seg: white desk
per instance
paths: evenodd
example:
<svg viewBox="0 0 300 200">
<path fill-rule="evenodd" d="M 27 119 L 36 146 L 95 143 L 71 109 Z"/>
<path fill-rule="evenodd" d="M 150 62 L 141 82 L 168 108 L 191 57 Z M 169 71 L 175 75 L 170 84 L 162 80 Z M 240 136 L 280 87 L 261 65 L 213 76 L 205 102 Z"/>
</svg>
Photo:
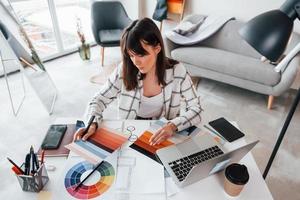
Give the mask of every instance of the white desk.
<svg viewBox="0 0 300 200">
<path fill-rule="evenodd" d="M 179 200 L 186 199 L 190 200 L 197 199 L 213 200 L 228 199 L 233 199 L 225 193 L 223 188 L 224 172 L 220 172 L 220 173 L 213 175 L 198 182 L 178 190 L 180 191 L 174 195 L 166 198 L 172 200 Z M 234 199 L 251 200 L 255 199 L 258 200 L 269 200 L 273 199 L 271 194 L 265 182 L 251 153 L 249 153 L 239 162 L 246 165 L 248 169 L 250 177 L 249 181 L 244 188 L 240 195 Z M 42 199 L 46 200 L 47 193 L 44 192 L 44 197 L 41 196 L 42 193 L 38 195 L 35 193 L 23 192 L 18 184 L 17 178 L 15 181 L 10 187 L 6 187 L 6 191 L 1 191 L 0 193 L 4 199 Z M 48 173 L 50 180 L 44 189 L 51 192 L 64 168 L 64 164 L 67 158 L 46 158 L 46 162 L 49 166 L 51 164 L 56 166 L 56 170 L 53 172 L 48 171 Z M 128 126 L 134 124 L 136 128 L 135 134 L 141 133 L 144 130 L 149 127 L 149 123 L 142 121 L 137 121 L 131 120 L 125 122 L 123 126 Z M 245 143 L 244 139 L 241 139 L 230 145 L 224 144 L 227 149 L 235 148 Z M 8 173 L 7 177 L 8 176 L 12 176 L 12 173 Z M 71 121 L 64 121 L 64 123 L 68 123 Z"/>
</svg>

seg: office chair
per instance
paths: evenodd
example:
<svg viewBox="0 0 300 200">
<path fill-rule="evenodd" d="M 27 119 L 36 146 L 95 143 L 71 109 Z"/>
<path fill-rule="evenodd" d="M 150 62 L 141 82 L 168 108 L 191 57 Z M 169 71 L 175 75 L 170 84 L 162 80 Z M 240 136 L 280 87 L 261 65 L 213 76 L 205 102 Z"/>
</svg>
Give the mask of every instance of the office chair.
<svg viewBox="0 0 300 200">
<path fill-rule="evenodd" d="M 96 41 L 101 47 L 101 64 L 103 67 L 104 59 L 104 47 L 111 47 L 120 46 L 120 41 L 121 35 L 125 27 L 126 27 L 130 24 L 132 20 L 128 16 L 123 6 L 120 2 L 116 1 L 96 1 L 92 3 L 91 17 L 92 17 L 91 23 L 92 21 L 92 29 L 94 37 Z"/>
</svg>

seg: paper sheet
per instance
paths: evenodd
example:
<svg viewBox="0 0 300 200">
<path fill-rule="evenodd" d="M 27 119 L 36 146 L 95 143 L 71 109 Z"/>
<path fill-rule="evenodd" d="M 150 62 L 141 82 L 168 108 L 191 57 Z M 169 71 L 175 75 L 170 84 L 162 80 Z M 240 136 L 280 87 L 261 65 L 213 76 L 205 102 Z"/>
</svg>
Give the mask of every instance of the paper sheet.
<svg viewBox="0 0 300 200">
<path fill-rule="evenodd" d="M 164 170 L 163 166 L 134 150 L 128 148 L 120 150 L 122 151 L 122 152 L 120 156 L 134 157 L 136 161 L 135 165 L 132 169 L 131 174 L 130 187 L 127 191 L 123 191 L 132 194 L 165 194 L 164 171 Z"/>
<path fill-rule="evenodd" d="M 165 177 L 166 191 L 168 197 L 172 196 L 179 192 L 179 188 L 175 183 L 171 177 Z"/>
</svg>

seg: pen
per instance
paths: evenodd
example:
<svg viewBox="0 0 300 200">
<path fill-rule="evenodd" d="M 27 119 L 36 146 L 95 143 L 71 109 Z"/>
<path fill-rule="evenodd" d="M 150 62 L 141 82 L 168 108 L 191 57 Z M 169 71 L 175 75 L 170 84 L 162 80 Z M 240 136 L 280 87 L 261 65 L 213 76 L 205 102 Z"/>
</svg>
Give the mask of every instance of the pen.
<svg viewBox="0 0 300 200">
<path fill-rule="evenodd" d="M 225 138 L 217 132 L 212 129 L 206 125 L 204 125 L 205 128 L 209 130 L 209 131 L 213 133 L 219 137 L 225 142 Z"/>
<path fill-rule="evenodd" d="M 15 167 L 20 174 L 25 174 L 25 172 L 15 163 L 9 158 L 7 156 L 8 161 Z M 16 171 L 15 170 L 15 172 L 16 172 Z"/>
<path fill-rule="evenodd" d="M 88 125 L 84 131 L 82 136 L 84 136 L 88 131 L 95 118 L 94 114 L 92 117 L 91 115 L 91 118 L 89 120 Z"/>
<path fill-rule="evenodd" d="M 33 146 L 31 146 L 30 149 L 30 155 L 32 163 L 31 166 L 31 173 L 34 174 L 35 172 L 35 168 L 34 153 Z"/>
<path fill-rule="evenodd" d="M 90 177 L 88 176 L 91 176 L 94 172 L 94 171 L 98 169 L 99 167 L 103 162 L 103 160 L 100 162 L 99 163 L 86 177 L 75 187 L 74 191 L 77 191 L 79 187 L 83 186 L 82 185 L 85 181 L 86 180 Z"/>
<path fill-rule="evenodd" d="M 25 175 L 29 175 L 30 167 L 30 154 L 28 153 L 25 158 Z"/>
</svg>

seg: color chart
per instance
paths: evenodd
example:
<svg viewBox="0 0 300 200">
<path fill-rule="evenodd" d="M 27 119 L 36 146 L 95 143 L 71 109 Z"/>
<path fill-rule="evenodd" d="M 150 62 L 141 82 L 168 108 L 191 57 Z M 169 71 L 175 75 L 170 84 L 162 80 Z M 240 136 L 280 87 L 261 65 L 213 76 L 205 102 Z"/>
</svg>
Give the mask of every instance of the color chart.
<svg viewBox="0 0 300 200">
<path fill-rule="evenodd" d="M 127 141 L 128 141 L 128 136 L 118 132 L 115 130 L 104 127 L 100 127 L 102 128 L 98 128 L 97 132 L 90 137 L 87 141 L 79 140 L 75 141 L 75 142 L 68 145 L 65 147 L 67 148 L 94 164 L 98 163 L 104 159 L 120 147 Z"/>
<path fill-rule="evenodd" d="M 74 190 L 75 188 L 80 182 L 82 178 L 80 177 L 87 171 L 92 171 L 95 166 L 92 164 L 86 161 L 82 161 L 73 166 L 67 173 L 64 180 L 64 184 L 65 188 L 70 195 L 76 198 L 81 199 L 89 199 L 97 197 L 105 193 L 111 186 L 114 182 L 115 175 L 115 171 L 113 167 L 110 163 L 105 161 L 101 164 L 97 170 L 97 171 L 100 175 L 100 178 L 95 183 L 91 185 L 87 185 L 83 184 L 77 191 Z"/>
<path fill-rule="evenodd" d="M 145 131 L 130 147 L 134 149 L 159 163 L 161 163 L 155 155 L 156 151 L 157 150 L 161 148 L 169 146 L 175 144 L 167 140 L 162 142 L 162 143 L 152 146 L 150 145 L 149 140 L 153 134 L 151 132 L 147 131 Z"/>
</svg>

